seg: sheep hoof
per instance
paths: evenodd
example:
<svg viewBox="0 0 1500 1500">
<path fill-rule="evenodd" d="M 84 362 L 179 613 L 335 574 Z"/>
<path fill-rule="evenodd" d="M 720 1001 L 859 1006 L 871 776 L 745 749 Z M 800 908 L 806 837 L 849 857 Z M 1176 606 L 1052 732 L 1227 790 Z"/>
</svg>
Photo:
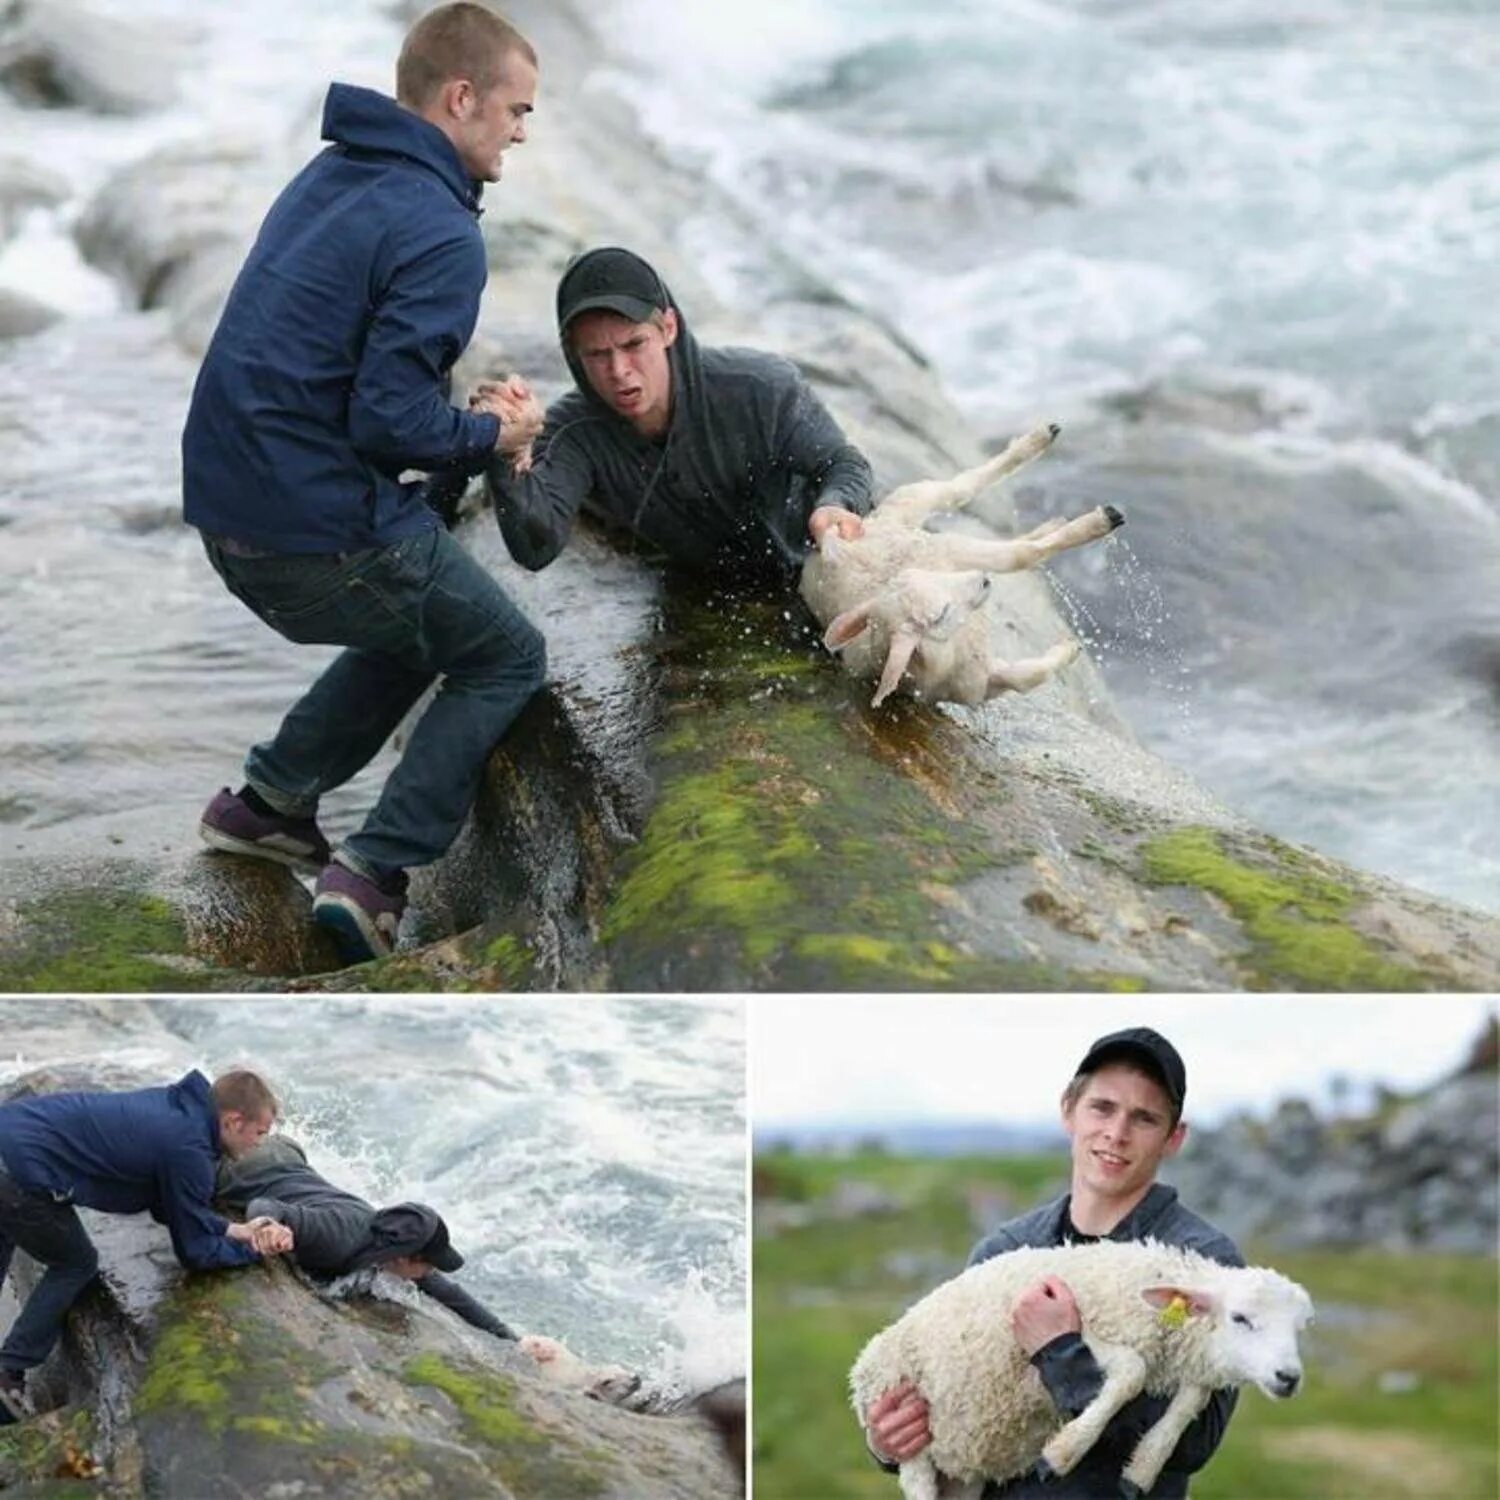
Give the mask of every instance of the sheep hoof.
<svg viewBox="0 0 1500 1500">
<path fill-rule="evenodd" d="M 1037 1482 L 1047 1484 L 1059 1477 L 1056 1470 L 1052 1466 L 1044 1457 L 1039 1457 L 1032 1470 L 1032 1476 Z"/>
<path fill-rule="evenodd" d="M 1060 425 L 1051 422 L 1048 427 L 1049 434 L 1054 440 L 1060 435 L 1061 429 Z"/>
<path fill-rule="evenodd" d="M 1122 1476 L 1118 1489 L 1118 1493 L 1122 1500 L 1140 1500 L 1145 1493 L 1139 1486 L 1129 1479 Z"/>
<path fill-rule="evenodd" d="M 1112 530 L 1121 527 L 1125 522 L 1125 515 L 1114 506 L 1107 505 L 1102 508 L 1106 518 L 1109 522 Z"/>
</svg>

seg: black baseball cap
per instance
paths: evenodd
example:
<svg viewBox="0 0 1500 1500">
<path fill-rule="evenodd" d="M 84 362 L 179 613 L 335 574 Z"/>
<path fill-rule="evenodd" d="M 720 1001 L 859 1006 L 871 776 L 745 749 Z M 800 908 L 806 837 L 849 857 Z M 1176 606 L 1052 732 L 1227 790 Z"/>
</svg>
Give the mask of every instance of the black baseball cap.
<svg viewBox="0 0 1500 1500">
<path fill-rule="evenodd" d="M 377 1211 L 370 1222 L 367 1243 L 351 1260 L 346 1269 L 356 1270 L 394 1258 L 407 1256 L 420 1258 L 441 1272 L 457 1271 L 465 1260 L 451 1245 L 448 1228 L 440 1215 L 428 1205 L 416 1203 L 402 1203 Z"/>
<path fill-rule="evenodd" d="M 583 312 L 598 310 L 613 311 L 636 323 L 648 321 L 654 313 L 670 307 L 670 299 L 660 277 L 648 263 L 630 251 L 615 246 L 586 251 L 570 261 L 558 285 L 556 303 L 559 332 L 565 334 L 570 323 Z"/>
<path fill-rule="evenodd" d="M 1186 1090 L 1185 1066 L 1179 1053 L 1169 1041 L 1150 1027 L 1134 1027 L 1111 1033 L 1096 1040 L 1076 1069 L 1075 1074 L 1092 1073 L 1110 1061 L 1126 1058 L 1139 1065 L 1163 1087 L 1176 1113 L 1180 1117 Z"/>
</svg>

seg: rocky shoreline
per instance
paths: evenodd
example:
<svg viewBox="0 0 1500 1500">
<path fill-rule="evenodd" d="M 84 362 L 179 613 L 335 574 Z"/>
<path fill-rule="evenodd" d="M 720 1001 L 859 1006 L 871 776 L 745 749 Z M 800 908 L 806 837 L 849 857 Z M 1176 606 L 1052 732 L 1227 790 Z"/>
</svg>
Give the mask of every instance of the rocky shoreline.
<svg viewBox="0 0 1500 1500">
<path fill-rule="evenodd" d="M 1041 693 L 972 712 L 902 704 L 877 714 L 808 639 L 796 609 L 678 587 L 591 537 L 538 577 L 510 565 L 489 517 L 476 515 L 462 532 L 548 636 L 553 681 L 494 757 L 475 817 L 455 850 L 416 882 L 416 946 L 381 964 L 341 972 L 309 934 L 306 890 L 290 876 L 208 856 L 0 864 L 0 988 L 19 990 L 455 989 L 1470 990 L 1500 985 L 1500 920 L 1423 895 L 1259 833 L 1131 738 L 1094 667 L 1083 660 Z M 880 488 L 972 463 L 980 450 L 925 363 L 877 316 L 847 304 L 747 227 L 737 208 L 645 140 L 625 103 L 583 82 L 603 53 L 578 10 L 526 1 L 510 8 L 543 57 L 544 119 L 483 218 L 493 274 L 475 341 L 455 377 L 458 386 L 493 368 L 520 367 L 550 397 L 565 378 L 551 322 L 552 289 L 566 257 L 589 244 L 627 240 L 655 259 L 706 342 L 759 342 L 795 357 L 875 467 Z M 150 157 L 111 180 L 82 218 L 78 242 L 198 353 L 263 207 L 306 150 L 292 134 L 280 141 L 213 140 Z M 993 630 L 1004 655 L 1044 649 L 1065 631 L 1043 578 L 1002 578 Z M 735 265 L 707 273 L 687 249 L 704 224 L 743 232 Z"/>
<path fill-rule="evenodd" d="M 234 1272 L 184 1273 L 172 1256 L 165 1231 L 144 1218 L 82 1213 L 101 1262 L 100 1279 L 73 1311 L 63 1343 L 31 1379 L 30 1393 L 43 1415 L 0 1433 L 0 1491 L 29 1495 L 75 1493 L 133 1496 L 191 1499 L 214 1493 L 257 1493 L 283 1497 L 457 1495 L 525 1500 L 652 1496 L 689 1500 L 731 1492 L 734 1483 L 715 1432 L 695 1414 L 648 1415 L 611 1406 L 548 1385 L 515 1348 L 468 1329 L 444 1309 L 383 1300 L 335 1301 L 281 1261 Z M 68 1088 L 129 1088 L 151 1081 L 100 1065 L 29 1073 L 5 1090 L 5 1099 Z M 14 1264 L 21 1292 L 29 1290 L 38 1268 L 24 1256 Z"/>
</svg>

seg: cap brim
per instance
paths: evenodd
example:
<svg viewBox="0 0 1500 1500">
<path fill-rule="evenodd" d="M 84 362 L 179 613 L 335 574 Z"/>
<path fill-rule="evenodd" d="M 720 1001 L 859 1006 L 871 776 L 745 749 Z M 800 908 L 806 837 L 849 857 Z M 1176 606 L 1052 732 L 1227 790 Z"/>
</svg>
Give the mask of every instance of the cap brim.
<svg viewBox="0 0 1500 1500">
<path fill-rule="evenodd" d="M 420 1256 L 440 1272 L 455 1272 L 464 1265 L 464 1257 L 450 1246 L 442 1250 L 425 1252 Z"/>
<path fill-rule="evenodd" d="M 564 330 L 579 316 L 589 311 L 608 311 L 616 313 L 636 323 L 649 321 L 653 315 L 662 310 L 649 301 L 622 293 L 602 293 L 585 297 L 569 309 L 563 321 Z"/>
<path fill-rule="evenodd" d="M 1145 1065 L 1145 1071 L 1160 1085 L 1175 1108 L 1181 1109 L 1183 1099 L 1175 1090 L 1166 1068 L 1159 1058 L 1145 1044 L 1135 1041 L 1123 1040 L 1108 1042 L 1092 1049 L 1079 1065 L 1077 1072 L 1092 1072 L 1110 1060 L 1125 1057 L 1131 1058 Z"/>
</svg>

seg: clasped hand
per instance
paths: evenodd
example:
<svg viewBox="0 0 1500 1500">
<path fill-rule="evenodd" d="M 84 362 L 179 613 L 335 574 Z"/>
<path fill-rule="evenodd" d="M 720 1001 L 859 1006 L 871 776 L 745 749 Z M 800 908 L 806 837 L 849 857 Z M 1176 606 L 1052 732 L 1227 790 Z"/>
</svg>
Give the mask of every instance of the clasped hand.
<svg viewBox="0 0 1500 1500">
<path fill-rule="evenodd" d="M 511 457 L 515 472 L 525 472 L 531 465 L 531 443 L 542 429 L 544 417 L 543 409 L 526 382 L 519 374 L 512 372 L 502 381 L 487 381 L 479 383 L 469 397 L 470 411 L 487 412 L 500 420 L 500 433 L 496 446 L 498 451 Z"/>
</svg>

